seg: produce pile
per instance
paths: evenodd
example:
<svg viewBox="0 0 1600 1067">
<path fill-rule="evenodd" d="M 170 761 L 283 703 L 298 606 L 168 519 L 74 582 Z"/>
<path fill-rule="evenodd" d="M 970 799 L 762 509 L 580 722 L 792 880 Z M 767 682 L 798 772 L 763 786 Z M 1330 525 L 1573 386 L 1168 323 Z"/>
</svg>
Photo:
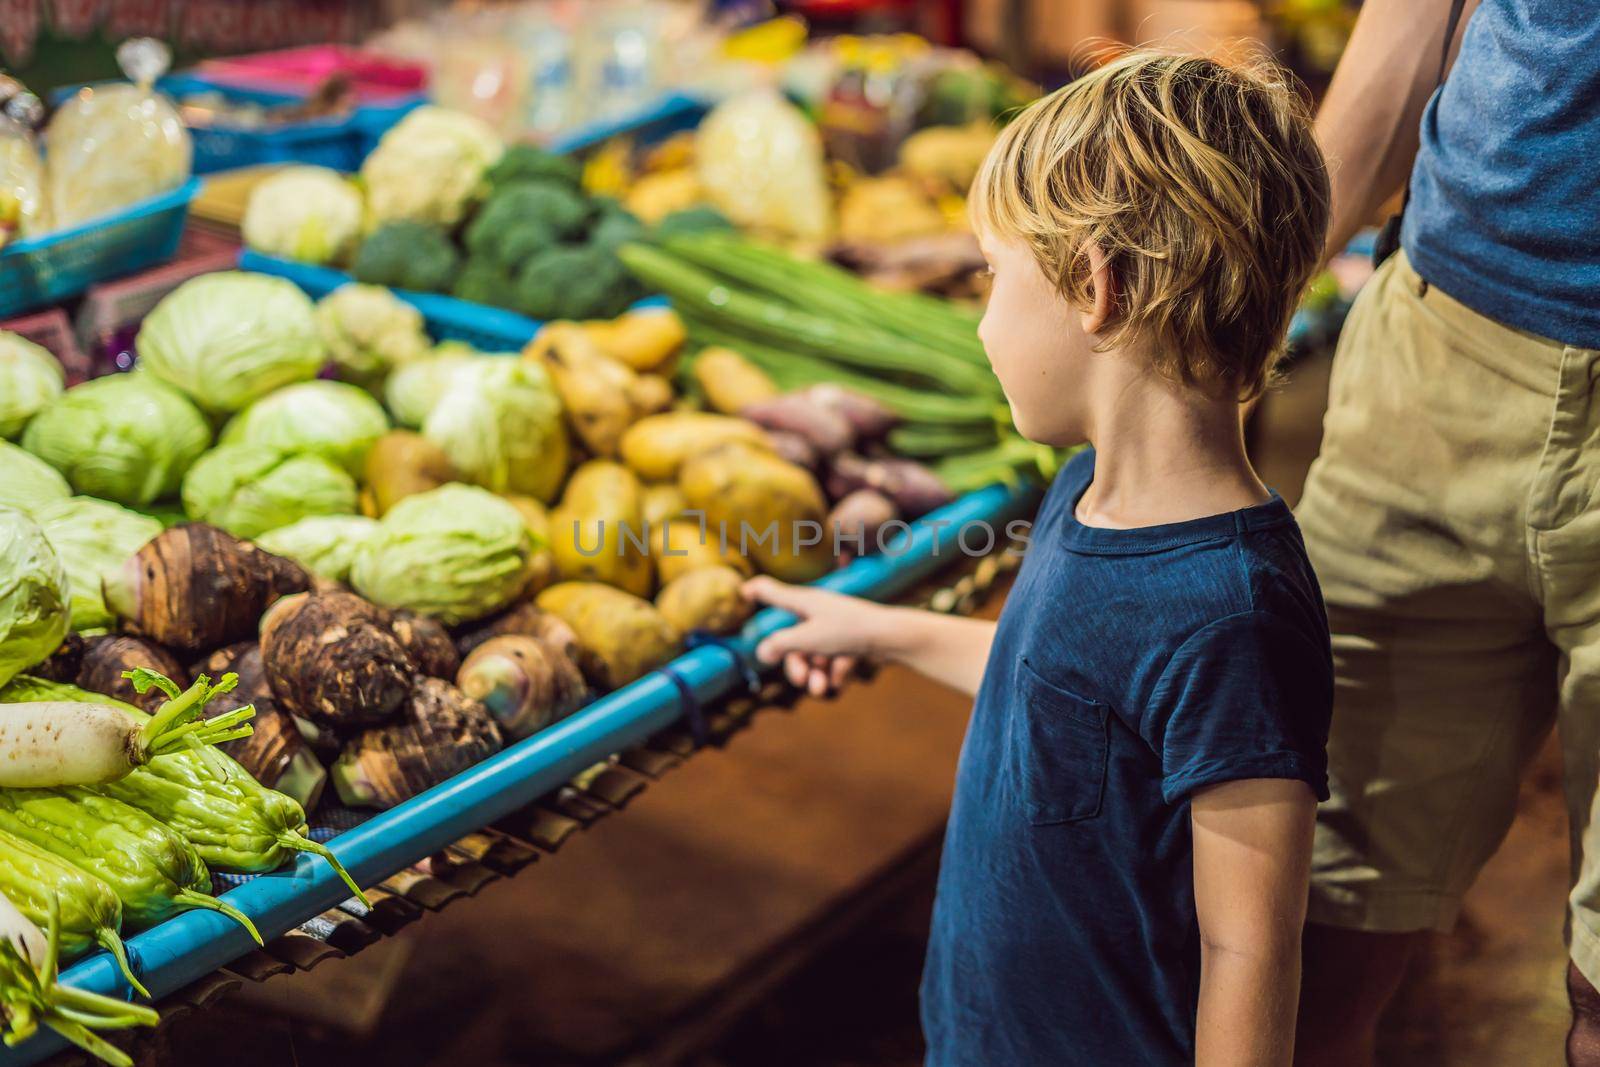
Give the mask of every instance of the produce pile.
<svg viewBox="0 0 1600 1067">
<path fill-rule="evenodd" d="M 674 658 L 694 632 L 731 633 L 751 612 L 740 587 L 756 571 L 805 582 L 879 545 L 879 534 L 953 498 L 932 470 L 894 454 L 894 439 L 919 424 L 906 399 L 952 404 L 863 369 L 854 388 L 797 357 L 787 379 L 726 346 L 689 352 L 685 322 L 669 307 L 633 309 L 613 319 L 549 322 L 523 352 L 490 354 L 428 339 L 420 313 L 386 289 L 353 282 L 315 303 L 282 278 L 227 271 L 188 280 L 152 309 L 137 335 L 138 369 L 67 388 L 52 356 L 18 337 L 0 335 L 0 507 L 0 890 L 40 929 L 58 900 L 60 951 L 74 955 L 100 945 L 120 956 L 120 931 L 143 928 L 182 908 L 207 907 L 249 921 L 209 896 L 210 873 L 271 871 L 297 850 L 332 857 L 306 835 L 307 814 L 324 803 L 379 809 L 400 803 Z M 13 1032 L 45 1018 L 52 972 L 47 966 L 0 979 L 0 1004 L 19 981 Z M 991 422 L 995 395 L 979 364 L 959 364 Z M 621 255 L 665 254 L 629 243 Z"/>
<path fill-rule="evenodd" d="M 432 106 L 416 109 L 383 136 L 354 181 L 325 167 L 290 167 L 266 179 L 254 190 L 242 225 L 247 245 L 260 252 L 299 261 L 347 268 L 359 281 L 417 292 L 433 292 L 516 311 L 539 320 L 613 318 L 645 294 L 615 255 L 620 244 L 662 234 L 729 225 L 718 213 L 702 209 L 678 213 L 649 228 L 613 198 L 586 195 L 581 186 L 582 168 L 576 160 L 527 145 L 504 146 L 490 128 L 471 116 Z"/>
<path fill-rule="evenodd" d="M 620 137 L 597 150 L 586 163 L 584 183 L 591 192 L 617 197 L 625 208 L 649 224 L 679 212 L 711 208 L 725 215 L 748 235 L 813 255 L 826 254 L 895 289 L 925 289 L 962 297 L 978 295 L 982 259 L 966 218 L 965 193 L 997 134 L 998 125 L 987 113 L 976 120 L 940 125 L 935 111 L 928 126 L 910 133 L 892 151 L 888 164 L 868 168 L 842 159 L 841 148 L 800 109 L 776 93 L 748 93 L 715 106 L 697 128 L 641 149 Z"/>
<path fill-rule="evenodd" d="M 625 262 L 647 288 L 668 294 L 702 352 L 689 362 L 692 377 L 713 398 L 729 352 L 756 366 L 783 389 L 844 387 L 876 401 L 896 416 L 898 424 L 887 431 L 886 444 L 890 452 L 931 463 L 942 485 L 957 493 L 1036 474 L 1051 477 L 1060 459 L 1053 450 L 1024 440 L 1011 425 L 1009 410 L 977 335 L 978 314 L 951 302 L 920 294 L 882 292 L 845 270 L 730 234 L 700 234 L 669 238 L 656 246 L 630 245 L 620 251 Z"/>
</svg>

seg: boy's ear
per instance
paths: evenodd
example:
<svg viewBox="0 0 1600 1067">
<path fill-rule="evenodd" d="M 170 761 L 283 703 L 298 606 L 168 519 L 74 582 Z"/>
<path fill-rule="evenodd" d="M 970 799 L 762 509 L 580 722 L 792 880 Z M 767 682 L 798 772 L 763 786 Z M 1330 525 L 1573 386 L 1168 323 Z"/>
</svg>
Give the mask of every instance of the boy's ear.
<svg viewBox="0 0 1600 1067">
<path fill-rule="evenodd" d="M 1083 247 L 1090 261 L 1090 283 L 1092 298 L 1090 305 L 1081 311 L 1081 327 L 1087 335 L 1099 334 L 1109 323 L 1116 304 L 1115 291 L 1116 280 L 1109 259 L 1097 243 L 1088 241 Z"/>
</svg>

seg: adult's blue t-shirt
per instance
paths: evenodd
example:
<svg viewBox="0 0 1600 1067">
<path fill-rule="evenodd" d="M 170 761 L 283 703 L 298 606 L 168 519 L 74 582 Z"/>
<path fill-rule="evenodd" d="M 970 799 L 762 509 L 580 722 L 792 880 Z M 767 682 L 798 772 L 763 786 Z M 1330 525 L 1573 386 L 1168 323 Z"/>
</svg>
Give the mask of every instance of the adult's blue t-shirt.
<svg viewBox="0 0 1600 1067">
<path fill-rule="evenodd" d="M 922 987 L 923 1024 L 932 1067 L 1107 1067 L 1193 1064 L 1200 949 L 1193 888 L 1190 798 L 1197 789 L 1232 779 L 1302 779 L 1319 798 L 1326 798 L 1325 746 L 1332 702 L 1331 654 L 1323 601 L 1294 519 L 1281 499 L 1192 521 L 1130 530 L 1085 527 L 1073 513 L 1095 469 L 1093 451 L 1080 454 L 1058 474 L 1031 531 L 1027 554 L 1003 612 L 961 754 Z"/>
<path fill-rule="evenodd" d="M 1426 108 L 1402 231 L 1402 245 L 1421 276 L 1461 302 L 1498 322 L 1577 347 L 1600 348 L 1600 155 L 1600 0 L 1483 0 L 1466 25 L 1457 59 L 1447 80 Z M 1441 20 L 1448 7 L 1444 0 L 1434 0 Z"/>
</svg>

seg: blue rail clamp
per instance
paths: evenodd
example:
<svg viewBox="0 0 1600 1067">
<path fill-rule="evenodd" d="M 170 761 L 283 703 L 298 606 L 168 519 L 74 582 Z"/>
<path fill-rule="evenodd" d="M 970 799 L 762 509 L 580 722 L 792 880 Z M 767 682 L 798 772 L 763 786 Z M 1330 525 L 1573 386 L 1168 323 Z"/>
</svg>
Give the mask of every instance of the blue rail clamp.
<svg viewBox="0 0 1600 1067">
<path fill-rule="evenodd" d="M 690 649 L 706 646 L 713 646 L 721 648 L 729 654 L 741 676 L 747 692 L 752 696 L 758 694 L 762 688 L 761 672 L 757 663 L 751 654 L 733 640 L 705 631 L 694 631 L 689 634 L 686 640 L 686 646 Z"/>
<path fill-rule="evenodd" d="M 670 665 L 657 668 L 656 672 L 664 676 L 677 688 L 682 716 L 687 721 L 693 745 L 697 749 L 705 747 L 709 743 L 710 737 L 709 730 L 702 705 L 696 696 L 691 685 Z"/>
</svg>

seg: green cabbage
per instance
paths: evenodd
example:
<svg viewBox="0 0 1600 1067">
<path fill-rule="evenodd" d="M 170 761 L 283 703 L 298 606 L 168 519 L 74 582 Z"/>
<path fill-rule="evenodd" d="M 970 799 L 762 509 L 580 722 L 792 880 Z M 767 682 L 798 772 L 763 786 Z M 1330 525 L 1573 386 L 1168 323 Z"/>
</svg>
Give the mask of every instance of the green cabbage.
<svg viewBox="0 0 1600 1067">
<path fill-rule="evenodd" d="M 476 363 L 481 357 L 469 351 L 448 350 L 441 344 L 433 356 L 397 369 L 386 381 L 384 389 L 384 402 L 397 425 L 412 429 L 420 429 L 433 407 L 456 380 L 470 376 Z"/>
<path fill-rule="evenodd" d="M 62 564 L 38 523 L 17 509 L 0 506 L 0 686 L 51 655 L 64 639 L 69 623 L 67 580 Z"/>
<path fill-rule="evenodd" d="M 14 333 L 0 331 L 0 438 L 16 439 L 30 418 L 63 392 L 64 376 L 61 365 L 48 350 Z"/>
<path fill-rule="evenodd" d="M 486 357 L 474 361 L 465 371 L 450 375 L 449 385 L 425 418 L 422 433 L 440 448 L 463 478 L 497 493 L 516 493 L 551 502 L 565 476 L 570 450 L 563 422 L 561 403 L 544 368 L 527 360 Z"/>
<path fill-rule="evenodd" d="M 432 350 L 421 313 L 383 286 L 352 283 L 341 287 L 322 299 L 316 306 L 316 319 L 322 339 L 342 378 L 363 384 L 377 383 L 393 369 L 427 358 Z"/>
<path fill-rule="evenodd" d="M 56 469 L 24 449 L 0 439 L 0 506 L 8 506 L 31 512 L 45 503 L 69 497 L 72 491 L 66 481 Z"/>
<path fill-rule="evenodd" d="M 221 444 L 245 443 L 272 447 L 284 452 L 318 454 L 354 473 L 358 473 L 372 444 L 389 429 L 388 419 L 380 404 L 368 393 L 356 386 L 334 381 L 311 381 L 285 387 L 253 403 L 229 422 L 221 437 Z"/>
<path fill-rule="evenodd" d="M 33 417 L 24 434 L 22 445 L 61 472 L 77 492 L 132 506 L 143 506 L 176 493 L 188 468 L 210 444 L 211 431 L 202 413 L 180 392 L 144 373 L 110 375 L 74 387 Z"/>
<path fill-rule="evenodd" d="M 347 581 L 355 554 L 376 531 L 378 524 L 376 520 L 360 515 L 313 516 L 262 534 L 256 540 L 258 546 L 271 553 L 293 559 L 317 576 L 340 582 Z"/>
<path fill-rule="evenodd" d="M 248 444 L 229 444 L 218 448 L 200 458 L 183 481 L 182 494 L 185 510 L 191 519 L 206 522 L 248 539 L 308 516 L 350 514 L 357 509 L 357 486 L 349 474 L 333 463 L 317 455 L 286 453 L 270 447 Z"/>
<path fill-rule="evenodd" d="M 118 570 L 126 560 L 164 529 L 160 521 L 107 501 L 80 495 L 41 506 L 34 515 L 60 559 L 69 581 L 71 628 L 79 630 L 109 627 L 115 619 L 102 598 L 103 576 Z"/>
<path fill-rule="evenodd" d="M 317 166 L 293 166 L 271 174 L 253 187 L 241 226 L 246 245 L 267 254 L 315 264 L 324 264 L 342 258 L 359 237 L 364 213 L 363 197 L 353 183 L 337 171 Z"/>
<path fill-rule="evenodd" d="M 530 576 L 532 540 L 520 512 L 512 504 L 480 488 L 453 483 L 402 499 L 379 521 L 378 528 L 356 554 L 349 580 L 358 593 L 381 605 L 415 611 L 454 624 L 480 618 L 504 607 L 523 593 Z"/>
<path fill-rule="evenodd" d="M 144 320 L 135 342 L 141 366 L 184 392 L 208 412 L 236 412 L 281 386 L 315 377 L 326 357 L 315 323 L 312 302 L 296 285 L 278 277 L 240 272 L 219 272 L 192 278 L 162 299 Z"/>
</svg>

